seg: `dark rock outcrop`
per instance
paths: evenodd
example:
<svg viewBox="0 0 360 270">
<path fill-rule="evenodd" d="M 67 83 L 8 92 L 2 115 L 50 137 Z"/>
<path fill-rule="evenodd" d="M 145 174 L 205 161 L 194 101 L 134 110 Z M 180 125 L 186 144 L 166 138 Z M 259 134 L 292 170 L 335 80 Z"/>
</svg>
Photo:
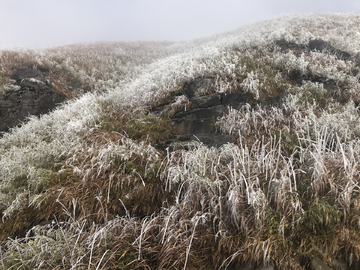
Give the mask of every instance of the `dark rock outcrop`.
<svg viewBox="0 0 360 270">
<path fill-rule="evenodd" d="M 349 60 L 351 57 L 351 55 L 347 52 L 334 48 L 330 43 L 321 39 L 314 39 L 316 40 L 311 40 L 309 43 L 309 50 L 311 51 L 330 52 L 328 53 L 334 54 L 339 58 L 345 60 Z"/>
<path fill-rule="evenodd" d="M 316 39 L 310 40 L 308 44 L 298 44 L 294 42 L 289 42 L 284 39 L 279 40 L 275 41 L 275 45 L 280 48 L 281 51 L 285 51 L 289 50 L 296 51 L 318 51 L 323 53 L 327 53 L 336 55 L 339 59 L 346 60 L 352 60 L 351 56 L 348 52 L 338 49 L 334 47 L 328 42 L 321 39 Z M 354 60 L 357 65 L 360 65 L 360 56 L 355 56 L 353 60 Z"/>
<path fill-rule="evenodd" d="M 55 92 L 49 79 L 49 70 L 42 68 L 31 66 L 26 67 L 14 70 L 10 80 L 11 84 L 9 88 L 0 98 L 0 132 L 6 132 L 10 128 L 20 124 L 30 115 L 39 115 L 47 113 L 56 107 L 60 103 L 66 100 L 66 96 Z"/>
<path fill-rule="evenodd" d="M 294 42 L 288 42 L 284 39 L 279 40 L 275 41 L 275 45 L 279 47 L 281 51 L 292 50 L 304 50 L 306 49 L 306 45 L 298 44 Z"/>
<path fill-rule="evenodd" d="M 248 103 L 252 106 L 261 105 L 262 107 L 271 106 L 278 106 L 282 101 L 286 94 L 282 93 L 255 100 L 253 95 L 247 92 L 241 91 L 227 94 L 223 93 L 215 93 L 215 78 L 198 78 L 185 83 L 180 94 L 184 95 L 189 100 L 190 109 L 180 111 L 171 115 L 171 119 L 176 132 L 176 138 L 169 143 L 172 148 L 182 147 L 192 140 L 198 140 L 209 146 L 220 146 L 225 143 L 234 141 L 231 136 L 219 133 L 216 128 L 216 123 L 218 118 L 222 117 L 229 107 L 237 109 Z M 305 53 L 311 51 L 318 51 L 324 53 L 334 54 L 340 59 L 348 61 L 355 61 L 356 65 L 360 65 L 360 53 L 353 58 L 349 53 L 333 47 L 330 43 L 321 39 L 310 40 L 308 44 L 299 44 L 282 39 L 274 42 L 281 51 L 286 51 L 290 50 L 297 54 Z M 304 80 L 322 83 L 330 96 L 335 96 L 339 91 L 339 87 L 334 81 L 327 78 L 317 77 L 310 77 L 299 73 L 288 74 L 290 80 L 302 86 Z M 160 114 L 165 111 L 170 111 L 171 104 L 166 104 L 153 109 L 154 114 Z M 338 101 L 342 102 L 342 97 L 338 96 Z M 176 95 L 171 98 L 176 99 Z"/>
<path fill-rule="evenodd" d="M 200 95 L 213 87 L 214 80 L 211 78 L 198 78 L 189 82 L 184 85 L 185 95 L 191 105 L 191 109 L 182 110 L 172 115 L 171 119 L 176 135 L 173 140 L 163 147 L 171 146 L 171 149 L 184 148 L 190 141 L 200 141 L 210 147 L 213 146 L 218 147 L 229 142 L 233 142 L 234 138 L 232 136 L 220 133 L 216 127 L 217 119 L 223 116 L 227 111 L 229 107 L 238 109 L 247 104 L 255 105 L 268 106 L 279 105 L 286 94 L 272 95 L 255 101 L 253 94 L 246 92 L 238 92 L 226 94 L 224 93 L 218 93 L 207 95 Z M 152 109 L 154 113 L 159 115 L 169 109 L 171 104 Z"/>
</svg>

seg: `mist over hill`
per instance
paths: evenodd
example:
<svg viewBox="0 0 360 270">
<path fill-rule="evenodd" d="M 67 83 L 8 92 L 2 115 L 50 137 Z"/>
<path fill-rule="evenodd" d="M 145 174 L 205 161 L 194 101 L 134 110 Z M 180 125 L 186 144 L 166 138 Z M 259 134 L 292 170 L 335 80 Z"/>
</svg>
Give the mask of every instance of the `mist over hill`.
<svg viewBox="0 0 360 270">
<path fill-rule="evenodd" d="M 0 98 L 8 103 L 11 96 L 19 108 L 26 97 L 36 98 L 37 85 L 48 86 L 47 91 L 67 98 L 48 113 L 41 111 L 15 124 L 0 139 L 0 209 L 2 216 L 0 227 L 0 267 L 6 269 L 360 269 L 360 199 L 359 194 L 360 126 L 358 105 L 360 101 L 360 16 L 344 14 L 313 14 L 309 15 L 290 15 L 241 27 L 237 30 L 206 38 L 185 42 L 105 42 L 78 44 L 42 50 L 0 50 Z M 21 77 L 13 75 L 24 69 L 30 69 L 26 76 Z"/>
</svg>

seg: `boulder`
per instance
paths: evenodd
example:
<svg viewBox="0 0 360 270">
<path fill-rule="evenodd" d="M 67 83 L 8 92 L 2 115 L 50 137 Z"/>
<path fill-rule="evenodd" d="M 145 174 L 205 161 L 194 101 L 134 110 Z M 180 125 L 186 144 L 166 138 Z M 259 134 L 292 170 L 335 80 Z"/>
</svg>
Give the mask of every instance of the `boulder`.
<svg viewBox="0 0 360 270">
<path fill-rule="evenodd" d="M 66 96 L 54 91 L 48 78 L 49 74 L 49 70 L 42 68 L 31 66 L 28 67 L 17 69 L 13 71 L 10 82 L 4 94 L 0 98 L 0 132 L 6 132 L 10 128 L 18 125 L 25 121 L 29 115 L 36 115 L 36 116 L 47 113 L 55 108 L 59 104 L 66 100 Z"/>
</svg>

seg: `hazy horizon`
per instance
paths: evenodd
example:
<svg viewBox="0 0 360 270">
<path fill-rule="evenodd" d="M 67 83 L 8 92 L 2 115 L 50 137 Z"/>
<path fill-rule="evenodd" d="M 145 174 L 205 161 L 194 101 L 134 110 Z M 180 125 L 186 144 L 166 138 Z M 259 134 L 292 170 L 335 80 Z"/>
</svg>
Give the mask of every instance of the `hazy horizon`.
<svg viewBox="0 0 360 270">
<path fill-rule="evenodd" d="M 75 2 L 68 0 L 57 1 L 35 0 L 30 1 L 24 0 L 1 0 L 0 5 L 0 48 L 12 48 L 16 47 L 35 48 L 51 47 L 84 42 L 107 41 L 181 41 L 199 38 L 227 31 L 235 30 L 243 25 L 289 13 L 351 13 L 360 14 L 360 2 L 356 0 L 321 0 L 317 1 L 271 0 L 238 1 L 234 0 L 154 0 L 150 1 L 142 0 L 105 0 L 101 1 L 91 0 L 79 0 Z"/>
</svg>

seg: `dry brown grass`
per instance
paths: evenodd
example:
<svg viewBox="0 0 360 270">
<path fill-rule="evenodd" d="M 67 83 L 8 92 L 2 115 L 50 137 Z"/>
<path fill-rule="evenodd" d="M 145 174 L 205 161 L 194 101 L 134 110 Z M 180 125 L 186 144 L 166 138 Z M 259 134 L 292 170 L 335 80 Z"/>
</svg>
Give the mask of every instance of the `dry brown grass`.
<svg viewBox="0 0 360 270">
<path fill-rule="evenodd" d="M 73 164 L 65 167 L 59 172 L 54 185 L 46 191 L 46 197 L 39 207 L 28 207 L 24 205 L 24 211 L 16 213 L 14 217 L 1 224 L 3 233 L 0 238 L 4 239 L 22 229 L 23 223 L 17 220 L 28 220 L 27 226 L 31 227 L 42 221 L 52 219 L 56 216 L 60 220 L 66 219 L 67 213 L 62 209 L 76 209 L 73 215 L 77 220 L 86 219 L 89 223 L 94 222 L 99 224 L 107 222 L 117 216 L 128 215 L 142 217 L 159 212 L 165 201 L 169 203 L 173 200 L 172 193 L 165 191 L 164 186 L 157 175 L 160 164 L 145 172 L 147 164 L 143 156 L 133 154 L 129 160 L 123 160 L 119 157 L 115 157 L 109 167 L 99 175 L 96 169 L 92 172 L 90 163 L 93 157 L 98 155 L 103 144 L 113 143 L 121 146 L 122 135 L 115 133 L 96 133 L 83 138 L 82 150 L 77 153 L 77 160 L 81 160 L 87 178 L 84 181 L 84 175 L 74 172 L 74 166 L 79 164 Z M 92 149 L 89 156 L 88 149 Z M 28 199 L 24 204 L 29 204 Z"/>
</svg>

